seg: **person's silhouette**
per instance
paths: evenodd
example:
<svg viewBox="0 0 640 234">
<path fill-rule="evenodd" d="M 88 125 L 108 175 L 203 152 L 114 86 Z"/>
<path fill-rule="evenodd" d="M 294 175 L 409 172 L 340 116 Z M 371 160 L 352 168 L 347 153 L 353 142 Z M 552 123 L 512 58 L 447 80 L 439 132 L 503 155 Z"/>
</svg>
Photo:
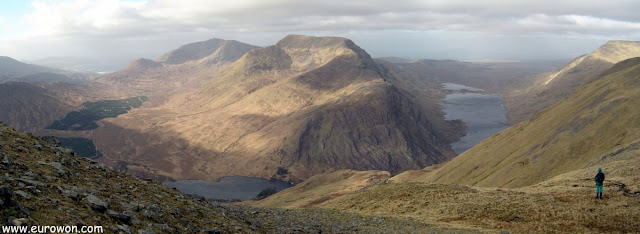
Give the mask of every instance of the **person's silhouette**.
<svg viewBox="0 0 640 234">
<path fill-rule="evenodd" d="M 598 172 L 595 177 L 594 179 L 596 183 L 596 199 L 602 199 L 603 187 L 603 182 L 605 178 L 604 172 L 603 174 L 601 168 L 598 168 Z"/>
</svg>

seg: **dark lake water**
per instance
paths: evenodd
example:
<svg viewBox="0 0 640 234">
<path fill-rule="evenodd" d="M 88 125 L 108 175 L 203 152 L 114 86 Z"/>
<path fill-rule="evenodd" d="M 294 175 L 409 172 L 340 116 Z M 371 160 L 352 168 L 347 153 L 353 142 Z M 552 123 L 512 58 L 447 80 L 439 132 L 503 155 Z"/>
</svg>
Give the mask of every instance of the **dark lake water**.
<svg viewBox="0 0 640 234">
<path fill-rule="evenodd" d="M 269 188 L 273 188 L 279 191 L 294 186 L 288 182 L 273 180 L 269 180 L 258 178 L 235 176 L 222 178 L 219 182 L 196 180 L 187 180 L 169 181 L 162 183 L 165 185 L 176 188 L 180 191 L 186 194 L 193 194 L 203 196 L 207 198 L 230 200 L 247 200 L 254 199 L 262 190 Z"/>
<path fill-rule="evenodd" d="M 457 142 L 452 144 L 452 148 L 456 153 L 460 154 L 492 135 L 508 127 L 504 122 L 508 121 L 506 117 L 507 112 L 503 105 L 503 101 L 500 95 L 496 94 L 484 94 L 471 92 L 469 93 L 456 93 L 447 95 L 444 99 L 442 104 L 444 108 L 445 116 L 446 120 L 460 119 L 464 121 L 467 127 L 466 135 Z M 479 92 L 484 90 L 457 84 L 445 83 L 443 85 L 445 89 L 454 90 L 464 90 Z"/>
</svg>

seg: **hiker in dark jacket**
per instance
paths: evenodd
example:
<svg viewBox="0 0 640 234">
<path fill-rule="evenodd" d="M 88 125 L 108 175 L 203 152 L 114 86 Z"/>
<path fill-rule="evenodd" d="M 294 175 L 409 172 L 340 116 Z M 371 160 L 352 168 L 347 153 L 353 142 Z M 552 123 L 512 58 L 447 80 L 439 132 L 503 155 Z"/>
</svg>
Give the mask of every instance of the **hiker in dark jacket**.
<svg viewBox="0 0 640 234">
<path fill-rule="evenodd" d="M 596 199 L 602 199 L 603 186 L 603 182 L 605 178 L 604 172 L 603 174 L 601 168 L 598 168 L 598 172 L 594 179 L 596 183 Z"/>
</svg>

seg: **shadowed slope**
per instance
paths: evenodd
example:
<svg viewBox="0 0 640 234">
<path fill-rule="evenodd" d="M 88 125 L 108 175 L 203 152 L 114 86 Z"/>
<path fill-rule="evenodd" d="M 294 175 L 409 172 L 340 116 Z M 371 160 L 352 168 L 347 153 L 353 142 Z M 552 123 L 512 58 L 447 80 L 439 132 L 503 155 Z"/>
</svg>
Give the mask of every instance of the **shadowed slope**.
<svg viewBox="0 0 640 234">
<path fill-rule="evenodd" d="M 0 120 L 9 124 L 13 127 L 20 130 L 34 132 L 45 127 L 56 119 L 64 117 L 67 113 L 75 108 L 70 104 L 63 102 L 55 93 L 41 87 L 31 84 L 19 82 L 0 83 L 0 110 Z"/>
</svg>

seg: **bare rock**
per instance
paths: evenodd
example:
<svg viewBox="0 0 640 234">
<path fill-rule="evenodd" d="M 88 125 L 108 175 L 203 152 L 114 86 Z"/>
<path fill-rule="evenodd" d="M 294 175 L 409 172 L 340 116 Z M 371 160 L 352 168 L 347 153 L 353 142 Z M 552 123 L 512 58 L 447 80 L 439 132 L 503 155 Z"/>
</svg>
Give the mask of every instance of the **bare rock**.
<svg viewBox="0 0 640 234">
<path fill-rule="evenodd" d="M 31 195 L 30 195 L 27 193 L 23 191 L 19 190 L 15 191 L 14 193 L 20 197 L 25 198 L 23 199 L 29 200 L 31 199 Z"/>
<path fill-rule="evenodd" d="M 94 210 L 101 212 L 102 212 L 106 211 L 108 207 L 108 203 L 105 201 L 92 194 L 90 194 L 82 200 Z"/>
</svg>

